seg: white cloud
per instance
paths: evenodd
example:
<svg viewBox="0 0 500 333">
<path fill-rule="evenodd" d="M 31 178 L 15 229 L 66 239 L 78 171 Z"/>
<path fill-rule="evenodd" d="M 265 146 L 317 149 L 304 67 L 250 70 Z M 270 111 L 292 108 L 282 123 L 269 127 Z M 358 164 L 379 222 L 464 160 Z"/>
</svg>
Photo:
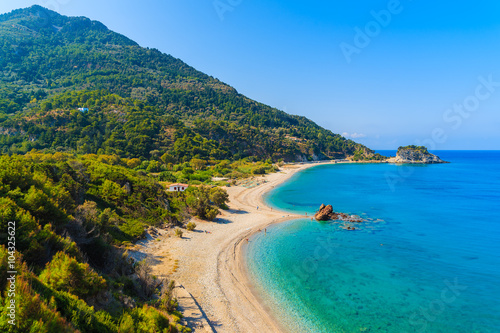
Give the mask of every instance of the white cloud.
<svg viewBox="0 0 500 333">
<path fill-rule="evenodd" d="M 351 133 L 351 138 L 355 139 L 358 138 L 362 138 L 366 137 L 366 135 L 361 133 L 353 133 L 352 135 Z"/>
<path fill-rule="evenodd" d="M 355 139 L 362 138 L 366 137 L 366 135 L 361 133 L 354 133 L 350 134 L 347 132 L 343 132 L 342 135 L 343 136 L 346 138 L 350 138 Z"/>
</svg>

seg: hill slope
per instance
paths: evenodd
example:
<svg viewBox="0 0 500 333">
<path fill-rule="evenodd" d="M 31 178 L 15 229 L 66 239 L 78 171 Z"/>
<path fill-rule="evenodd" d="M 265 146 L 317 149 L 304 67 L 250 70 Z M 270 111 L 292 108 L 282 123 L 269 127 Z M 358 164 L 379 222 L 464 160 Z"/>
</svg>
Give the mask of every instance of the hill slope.
<svg viewBox="0 0 500 333">
<path fill-rule="evenodd" d="M 153 49 L 141 47 L 131 40 L 106 28 L 103 24 L 83 17 L 66 17 L 37 5 L 0 16 L 0 132 L 0 151 L 4 153 L 24 153 L 34 148 L 82 153 L 105 153 L 128 157 L 150 158 L 154 154 L 169 153 L 176 162 L 194 158 L 235 159 L 253 156 L 259 159 L 289 160 L 323 159 L 356 155 L 365 158 L 378 158 L 366 147 L 326 130 L 304 117 L 291 115 L 252 100 L 240 94 L 233 88 L 187 65 L 180 60 Z M 76 108 L 89 108 L 84 113 Z"/>
</svg>

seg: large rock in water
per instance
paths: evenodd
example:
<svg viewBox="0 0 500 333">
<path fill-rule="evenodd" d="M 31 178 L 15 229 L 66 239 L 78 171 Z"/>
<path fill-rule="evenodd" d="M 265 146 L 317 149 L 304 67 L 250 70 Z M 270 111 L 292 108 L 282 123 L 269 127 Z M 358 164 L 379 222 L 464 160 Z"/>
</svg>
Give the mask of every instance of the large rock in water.
<svg viewBox="0 0 500 333">
<path fill-rule="evenodd" d="M 314 216 L 316 220 L 321 221 L 335 220 L 339 220 L 347 222 L 364 222 L 364 220 L 360 217 L 356 215 L 348 215 L 344 213 L 339 212 L 335 212 L 333 211 L 333 207 L 330 205 L 326 205 L 322 204 L 319 209 L 317 213 Z"/>
<path fill-rule="evenodd" d="M 321 221 L 325 221 L 333 219 L 333 218 L 335 214 L 333 211 L 333 207 L 330 205 L 326 205 L 322 204 L 319 209 L 315 216 L 314 216 L 316 220 Z"/>
<path fill-rule="evenodd" d="M 397 153 L 396 157 L 391 158 L 386 161 L 396 163 L 417 163 L 424 164 L 445 163 L 449 163 L 442 160 L 437 156 L 428 152 L 427 148 L 422 146 L 408 146 L 404 147 L 399 147 Z"/>
</svg>

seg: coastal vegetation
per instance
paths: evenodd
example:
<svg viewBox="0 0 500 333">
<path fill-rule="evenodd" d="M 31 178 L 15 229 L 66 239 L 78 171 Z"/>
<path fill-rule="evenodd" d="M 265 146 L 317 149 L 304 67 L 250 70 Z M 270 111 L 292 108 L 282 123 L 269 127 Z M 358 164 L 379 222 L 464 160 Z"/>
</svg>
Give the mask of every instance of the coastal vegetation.
<svg viewBox="0 0 500 333">
<path fill-rule="evenodd" d="M 144 264 L 133 264 L 127 257 L 124 246 L 143 236 L 145 225 L 182 225 L 180 219 L 183 201 L 166 192 L 162 186 L 152 178 L 120 165 L 110 164 L 104 159 L 86 156 L 75 157 L 59 153 L 53 154 L 30 153 L 23 156 L 0 156 L 0 230 L 6 230 L 9 221 L 16 221 L 17 278 L 17 326 L 8 325 L 6 287 L 7 280 L 4 275 L 1 284 L 3 306 L 0 312 L 0 328 L 2 332 L 17 332 L 34 331 L 87 332 L 115 332 L 127 327 L 134 332 L 183 331 L 187 329 L 172 321 L 174 315 L 179 316 L 175 306 L 165 306 L 165 296 L 175 303 L 170 296 L 162 294 L 168 291 L 169 281 L 154 277 Z M 8 271 L 6 245 L 7 233 L 1 231 L 0 266 L 3 275 Z"/>
<path fill-rule="evenodd" d="M 407 146 L 400 146 L 397 151 L 399 153 L 403 152 L 404 151 L 412 151 L 419 152 L 423 154 L 429 154 L 428 149 L 424 146 L 409 145 Z"/>
</svg>

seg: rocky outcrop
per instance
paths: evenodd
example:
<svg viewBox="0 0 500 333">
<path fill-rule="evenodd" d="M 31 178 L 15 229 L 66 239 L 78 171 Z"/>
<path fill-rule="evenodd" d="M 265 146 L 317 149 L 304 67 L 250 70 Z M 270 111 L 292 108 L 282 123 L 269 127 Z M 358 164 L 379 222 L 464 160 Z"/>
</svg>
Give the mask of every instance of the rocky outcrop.
<svg viewBox="0 0 500 333">
<path fill-rule="evenodd" d="M 397 153 L 396 157 L 389 158 L 387 161 L 391 163 L 413 163 L 426 164 L 445 163 L 449 163 L 442 160 L 437 156 L 428 152 L 427 148 L 422 146 L 407 146 L 405 147 L 399 147 Z"/>
<path fill-rule="evenodd" d="M 330 205 L 326 205 L 322 204 L 319 209 L 315 216 L 314 216 L 317 221 L 340 220 L 348 222 L 363 222 L 362 218 L 356 215 L 349 215 L 344 213 L 336 212 L 333 211 L 333 207 Z"/>
<path fill-rule="evenodd" d="M 319 209 L 315 216 L 314 216 L 316 220 L 321 221 L 325 221 L 333 219 L 332 217 L 334 213 L 333 211 L 333 207 L 330 205 L 324 206 L 326 205 L 322 204 Z"/>
</svg>

